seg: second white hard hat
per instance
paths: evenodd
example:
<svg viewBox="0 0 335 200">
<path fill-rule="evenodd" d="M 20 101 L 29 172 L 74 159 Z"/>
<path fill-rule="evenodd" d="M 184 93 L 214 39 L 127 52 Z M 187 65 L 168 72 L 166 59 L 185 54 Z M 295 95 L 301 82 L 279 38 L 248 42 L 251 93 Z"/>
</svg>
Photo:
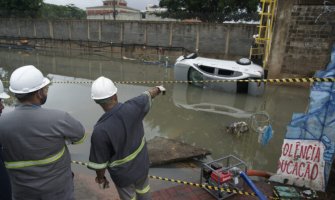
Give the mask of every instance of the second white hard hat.
<svg viewBox="0 0 335 200">
<path fill-rule="evenodd" d="M 4 90 L 3 84 L 1 80 L 0 81 L 0 99 L 4 99 L 9 98 L 9 96 Z"/>
<path fill-rule="evenodd" d="M 98 100 L 105 99 L 112 96 L 117 93 L 117 89 L 113 82 L 109 79 L 105 77 L 101 76 L 93 82 L 91 90 L 91 98 L 95 100 Z"/>
<path fill-rule="evenodd" d="M 15 70 L 12 74 L 10 78 L 10 85 L 9 90 L 14 93 L 19 94 L 24 94 L 33 92 L 38 90 L 44 87 L 50 83 L 49 79 L 44 77 L 40 70 L 39 70 L 35 67 L 32 65 L 26 65 L 28 66 L 23 66 Z"/>
</svg>

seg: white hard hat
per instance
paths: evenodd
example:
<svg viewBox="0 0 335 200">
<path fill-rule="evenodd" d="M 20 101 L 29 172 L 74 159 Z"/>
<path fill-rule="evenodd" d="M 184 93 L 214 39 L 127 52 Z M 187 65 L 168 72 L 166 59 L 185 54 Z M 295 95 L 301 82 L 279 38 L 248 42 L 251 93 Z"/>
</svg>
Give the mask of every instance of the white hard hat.
<svg viewBox="0 0 335 200">
<path fill-rule="evenodd" d="M 4 90 L 3 84 L 1 80 L 0 81 L 0 99 L 4 99 L 9 98 L 9 96 Z"/>
<path fill-rule="evenodd" d="M 10 78 L 10 85 L 9 90 L 14 93 L 19 94 L 24 94 L 33 92 L 38 90 L 44 87 L 50 83 L 50 81 L 48 78 L 44 77 L 40 70 L 39 70 L 35 67 L 31 65 L 26 65 L 28 66 L 23 66 L 15 70 L 12 74 Z"/>
<path fill-rule="evenodd" d="M 93 82 L 91 90 L 91 98 L 95 100 L 105 99 L 112 96 L 117 93 L 117 89 L 113 82 L 109 79 L 105 77 L 101 76 Z"/>
</svg>

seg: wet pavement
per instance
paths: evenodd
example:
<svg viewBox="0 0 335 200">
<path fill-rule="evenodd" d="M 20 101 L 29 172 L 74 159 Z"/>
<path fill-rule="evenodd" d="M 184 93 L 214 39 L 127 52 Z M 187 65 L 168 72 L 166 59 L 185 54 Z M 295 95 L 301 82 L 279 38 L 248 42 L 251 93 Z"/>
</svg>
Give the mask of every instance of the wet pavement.
<svg viewBox="0 0 335 200">
<path fill-rule="evenodd" d="M 187 186 L 180 185 L 178 186 L 177 186 L 162 190 L 158 191 L 152 193 L 152 199 L 155 200 L 172 200 L 170 199 L 177 200 L 211 200 L 216 199 L 203 189 Z"/>
<path fill-rule="evenodd" d="M 118 200 L 119 198 L 116 189 L 113 184 L 114 183 L 110 181 L 110 185 L 111 187 L 109 189 L 103 190 L 99 188 L 97 183 L 95 183 L 95 176 L 83 174 L 75 174 L 74 180 L 75 192 L 75 199 L 80 200 Z"/>
<path fill-rule="evenodd" d="M 218 199 L 214 192 L 211 194 L 204 189 L 196 186 L 191 186 L 186 184 L 150 178 L 151 195 L 153 200 L 213 200 Z M 91 174 L 89 175 L 81 173 L 76 173 L 74 181 L 75 183 L 75 196 L 77 200 L 119 200 L 117 192 L 109 176 L 105 176 L 110 180 L 110 188 L 105 190 L 99 189 L 98 184 L 94 183 L 95 174 L 90 170 Z M 199 167 L 189 162 L 185 162 L 183 163 L 177 163 L 155 168 L 150 168 L 149 175 L 177 180 L 185 181 L 189 183 L 200 183 L 200 177 L 201 171 Z M 250 177 L 259 190 L 269 199 L 276 196 L 273 192 L 273 186 L 279 184 L 268 182 L 266 178 L 252 176 L 254 177 Z M 327 188 L 327 192 L 319 192 L 316 200 L 334 200 L 335 194 L 335 164 L 334 164 L 332 173 L 329 180 L 329 184 Z M 259 199 L 254 196 L 246 195 L 254 192 L 244 182 L 243 187 L 243 194 L 235 194 L 224 199 L 233 200 L 238 200 Z"/>
<path fill-rule="evenodd" d="M 95 176 L 94 171 L 90 170 L 83 166 L 78 166 L 84 170 L 88 170 L 83 173 L 75 173 L 74 181 L 75 185 L 75 195 L 76 199 L 93 200 L 97 199 L 106 200 L 118 200 L 119 198 L 116 190 L 113 183 L 107 173 L 106 176 L 110 183 L 110 188 L 105 190 L 99 189 L 98 184 L 94 182 Z M 154 168 L 150 168 L 149 175 L 156 176 L 178 180 L 182 180 L 195 183 L 198 183 L 200 178 L 200 168 L 193 167 L 189 167 L 191 164 L 185 164 L 181 163 L 176 165 L 168 165 L 161 168 L 160 167 Z M 164 192 L 165 191 L 174 190 L 170 188 L 176 188 L 180 186 L 186 186 L 174 182 L 164 181 L 156 179 L 149 178 L 152 196 L 155 199 L 162 199 L 166 198 Z M 205 194 L 208 192 L 200 188 L 195 188 L 189 187 L 193 190 L 199 190 Z M 72 164 L 72 168 L 79 167 L 76 165 Z M 212 196 L 206 195 L 210 198 Z M 187 165 L 187 167 L 184 166 Z"/>
<path fill-rule="evenodd" d="M 158 180 L 150 179 L 151 194 L 153 200 L 169 200 L 173 199 L 178 200 L 178 199 L 189 200 L 193 199 L 196 200 L 207 200 L 216 199 L 203 189 L 195 187 L 173 183 L 173 184 L 169 183 L 162 188 L 162 181 Z M 98 184 L 94 183 L 94 178 L 96 177 L 83 174 L 76 174 L 75 177 L 75 198 L 79 200 L 118 200 L 120 199 L 115 188 L 114 184 L 110 180 L 110 188 L 103 190 L 99 189 Z"/>
<path fill-rule="evenodd" d="M 153 200 L 213 200 L 217 199 L 207 191 L 199 187 L 191 186 L 183 184 L 173 183 L 154 179 L 150 179 L 151 194 Z M 103 190 L 99 189 L 97 184 L 94 181 L 95 176 L 91 176 L 83 174 L 75 174 L 75 195 L 76 199 L 85 200 L 119 200 L 118 194 L 111 180 L 110 182 L 110 188 Z M 231 200 L 254 199 L 258 199 L 252 196 L 238 195 L 236 194 L 226 198 Z M 267 184 L 263 183 L 255 183 L 262 190 L 267 192 L 266 196 L 272 196 L 272 191 Z M 197 174 L 198 169 L 193 169 L 193 173 Z M 249 188 L 245 192 L 252 192 Z M 195 181 L 192 183 L 199 183 L 199 181 Z M 180 173 L 185 173 L 182 169 Z M 182 180 L 189 180 L 189 178 Z"/>
</svg>

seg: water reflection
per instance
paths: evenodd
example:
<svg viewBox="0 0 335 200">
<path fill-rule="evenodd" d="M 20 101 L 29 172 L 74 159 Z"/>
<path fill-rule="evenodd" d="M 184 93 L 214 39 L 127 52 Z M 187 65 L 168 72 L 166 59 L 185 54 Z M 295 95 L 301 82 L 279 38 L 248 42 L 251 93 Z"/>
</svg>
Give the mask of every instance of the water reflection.
<svg viewBox="0 0 335 200">
<path fill-rule="evenodd" d="M 264 95 L 260 97 L 255 97 L 242 94 L 228 94 L 212 90 L 202 89 L 184 84 L 165 84 L 167 91 L 166 95 L 157 97 L 154 101 L 153 108 L 144 120 L 145 132 L 148 140 L 156 136 L 162 136 L 181 141 L 211 150 L 215 159 L 230 154 L 236 155 L 247 163 L 250 168 L 269 170 L 274 172 L 276 168 L 276 163 L 281 151 L 281 147 L 285 132 L 293 112 L 304 112 L 308 101 L 309 89 L 272 85 L 268 85 Z M 125 61 L 92 55 L 82 55 L 82 53 L 75 53 L 61 54 L 53 52 L 41 52 L 35 51 L 27 52 L 0 50 L 1 68 L 7 75 L 2 78 L 8 79 L 8 74 L 18 67 L 30 64 L 34 65 L 57 82 L 68 81 L 77 81 L 79 84 L 71 84 L 53 83 L 49 88 L 48 100 L 44 107 L 60 109 L 69 112 L 83 123 L 88 133 L 90 133 L 94 124 L 103 113 L 102 109 L 90 99 L 90 84 L 81 82 L 91 81 L 102 75 L 110 78 L 115 81 L 173 80 L 172 69 L 154 65 L 146 65 L 141 63 Z M 274 131 L 274 136 L 267 146 L 261 146 L 258 142 L 258 134 L 250 132 L 239 137 L 226 133 L 225 126 L 237 121 L 248 121 L 251 114 L 263 110 L 269 113 Z M 119 89 L 119 100 L 122 102 L 143 92 L 156 84 L 115 84 Z M 90 143 L 88 139 L 83 145 L 70 147 L 74 160 L 87 161 Z M 11 104 L 5 108 L 4 113 L 14 108 Z M 78 170 L 89 173 L 89 171 L 80 167 L 74 167 Z"/>
<path fill-rule="evenodd" d="M 243 95 L 219 92 L 211 90 L 206 90 L 186 84 L 174 84 L 173 93 L 173 101 L 176 106 L 179 107 L 193 110 L 219 114 L 224 115 L 235 118 L 249 118 L 253 113 L 249 111 L 254 111 L 256 108 L 252 107 L 263 100 L 259 98 L 248 95 Z"/>
</svg>

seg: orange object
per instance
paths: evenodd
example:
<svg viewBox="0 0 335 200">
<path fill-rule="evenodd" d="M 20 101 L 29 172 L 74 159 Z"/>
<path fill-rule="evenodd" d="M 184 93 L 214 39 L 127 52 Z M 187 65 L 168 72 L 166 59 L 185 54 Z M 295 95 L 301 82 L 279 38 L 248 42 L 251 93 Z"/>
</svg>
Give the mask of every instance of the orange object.
<svg viewBox="0 0 335 200">
<path fill-rule="evenodd" d="M 267 179 L 271 177 L 269 176 L 273 175 L 269 172 L 257 170 L 247 170 L 247 175 L 250 176 L 257 176 L 267 178 Z"/>
</svg>

